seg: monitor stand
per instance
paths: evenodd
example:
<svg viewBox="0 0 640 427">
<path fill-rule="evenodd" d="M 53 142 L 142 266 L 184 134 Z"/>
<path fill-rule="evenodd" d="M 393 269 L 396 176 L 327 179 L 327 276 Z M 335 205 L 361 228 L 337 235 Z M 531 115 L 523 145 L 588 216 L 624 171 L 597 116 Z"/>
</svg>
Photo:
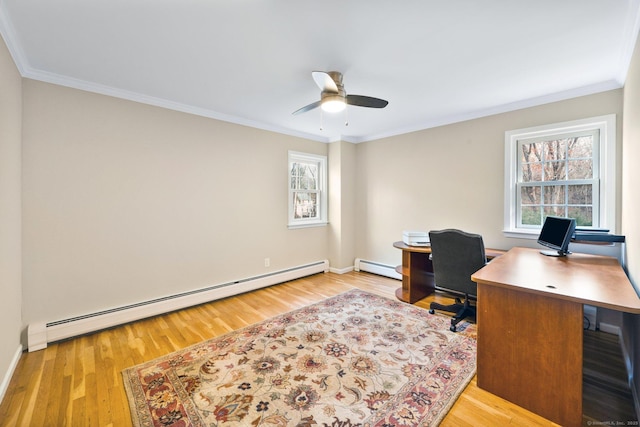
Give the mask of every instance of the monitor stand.
<svg viewBox="0 0 640 427">
<path fill-rule="evenodd" d="M 548 250 L 541 250 L 540 253 L 547 256 L 558 257 L 563 257 L 570 253 L 571 252 L 567 252 Z"/>
</svg>

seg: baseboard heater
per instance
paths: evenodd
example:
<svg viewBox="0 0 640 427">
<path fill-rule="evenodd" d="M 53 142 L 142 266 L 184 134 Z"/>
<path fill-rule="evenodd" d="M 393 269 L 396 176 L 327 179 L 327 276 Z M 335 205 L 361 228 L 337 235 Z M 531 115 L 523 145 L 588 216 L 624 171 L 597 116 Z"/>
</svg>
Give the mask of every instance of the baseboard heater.
<svg viewBox="0 0 640 427">
<path fill-rule="evenodd" d="M 357 257 L 354 264 L 354 271 L 363 271 L 372 273 L 387 277 L 401 280 L 402 276 L 396 270 L 394 266 L 389 265 L 377 262 L 364 260 Z"/>
<path fill-rule="evenodd" d="M 231 296 L 315 274 L 329 271 L 328 259 L 307 264 L 252 277 L 168 296 L 79 316 L 47 323 L 33 323 L 28 326 L 27 331 L 28 348 L 29 352 L 46 348 L 49 343 L 89 333 L 141 319 Z"/>
</svg>

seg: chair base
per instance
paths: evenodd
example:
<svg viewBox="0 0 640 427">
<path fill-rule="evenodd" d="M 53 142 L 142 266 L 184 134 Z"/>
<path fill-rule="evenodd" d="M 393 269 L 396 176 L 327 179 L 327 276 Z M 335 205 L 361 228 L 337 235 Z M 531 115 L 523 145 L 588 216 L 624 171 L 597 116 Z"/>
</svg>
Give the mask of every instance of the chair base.
<svg viewBox="0 0 640 427">
<path fill-rule="evenodd" d="M 463 303 L 458 297 L 455 304 L 448 305 L 444 305 L 434 302 L 433 301 L 430 305 L 429 313 L 434 314 L 435 310 L 444 311 L 452 313 L 455 313 L 451 320 L 451 325 L 450 329 L 453 333 L 457 331 L 457 324 L 463 320 L 469 318 L 475 322 L 476 318 L 476 307 L 471 305 L 467 294 Z"/>
</svg>

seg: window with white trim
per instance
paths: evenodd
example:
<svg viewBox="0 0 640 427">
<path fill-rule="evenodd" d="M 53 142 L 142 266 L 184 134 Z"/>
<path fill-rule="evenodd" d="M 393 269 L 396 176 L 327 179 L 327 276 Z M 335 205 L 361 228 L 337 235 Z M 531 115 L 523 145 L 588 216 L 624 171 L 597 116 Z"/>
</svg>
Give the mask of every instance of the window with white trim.
<svg viewBox="0 0 640 427">
<path fill-rule="evenodd" d="M 289 151 L 288 159 L 289 171 L 289 196 L 288 208 L 289 214 L 288 227 L 292 228 L 327 225 L 327 160 L 326 156 Z"/>
<path fill-rule="evenodd" d="M 512 237 L 537 236 L 546 216 L 555 216 L 575 218 L 579 228 L 603 228 L 615 230 L 615 149 L 616 145 L 615 128 L 615 114 L 594 118 L 505 132 L 505 235 Z"/>
</svg>

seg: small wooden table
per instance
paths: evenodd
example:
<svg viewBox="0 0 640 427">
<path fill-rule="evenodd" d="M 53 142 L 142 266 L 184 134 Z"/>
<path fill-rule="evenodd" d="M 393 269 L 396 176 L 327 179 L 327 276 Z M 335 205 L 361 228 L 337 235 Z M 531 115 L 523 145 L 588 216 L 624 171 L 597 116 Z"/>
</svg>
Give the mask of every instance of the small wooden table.
<svg viewBox="0 0 640 427">
<path fill-rule="evenodd" d="M 543 255 L 536 249 L 516 247 L 472 275 L 472 279 L 478 283 L 477 340 L 477 383 L 479 387 L 564 426 L 582 426 L 583 312 L 584 304 L 626 312 L 640 314 L 640 299 L 617 260 L 611 257 L 573 253 L 565 257 L 551 257 Z"/>
<path fill-rule="evenodd" d="M 425 297 L 435 292 L 435 283 L 432 262 L 430 258 L 431 250 L 431 246 L 410 246 L 401 241 L 392 243 L 394 247 L 402 250 L 402 265 L 396 267 L 396 271 L 402 275 L 402 287 L 396 290 L 396 296 L 399 300 L 412 304 Z M 503 250 L 485 248 L 485 253 L 488 259 L 492 259 L 505 253 Z"/>
</svg>

